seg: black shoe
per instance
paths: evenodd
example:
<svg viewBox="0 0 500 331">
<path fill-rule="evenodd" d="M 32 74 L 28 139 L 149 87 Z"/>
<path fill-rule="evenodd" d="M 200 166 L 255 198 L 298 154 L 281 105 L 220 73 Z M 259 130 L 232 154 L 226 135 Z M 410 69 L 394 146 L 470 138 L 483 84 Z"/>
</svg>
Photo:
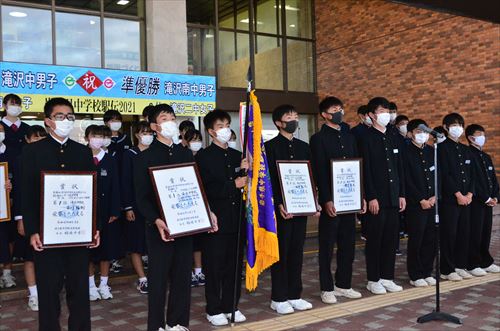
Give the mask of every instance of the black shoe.
<svg viewBox="0 0 500 331">
<path fill-rule="evenodd" d="M 145 281 L 137 281 L 137 285 L 136 287 L 138 291 L 142 294 L 147 294 L 148 292 L 148 284 L 147 280 Z"/>
<path fill-rule="evenodd" d="M 403 255 L 402 251 L 398 249 L 396 251 L 396 256 L 400 256 Z"/>
</svg>

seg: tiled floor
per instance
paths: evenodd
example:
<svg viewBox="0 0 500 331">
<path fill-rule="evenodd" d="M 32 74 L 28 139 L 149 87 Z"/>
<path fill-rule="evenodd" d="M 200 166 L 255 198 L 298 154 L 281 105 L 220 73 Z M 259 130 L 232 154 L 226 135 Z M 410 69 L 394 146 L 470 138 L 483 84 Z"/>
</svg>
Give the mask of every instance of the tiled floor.
<svg viewBox="0 0 500 331">
<path fill-rule="evenodd" d="M 462 319 L 464 324 L 460 326 L 444 323 L 431 323 L 422 325 L 416 324 L 416 318 L 432 310 L 434 306 L 433 296 L 408 301 L 404 299 L 397 303 L 382 307 L 374 305 L 374 309 L 357 314 L 354 309 L 352 314 L 333 319 L 324 314 L 323 321 L 294 329 L 301 330 L 370 330 L 374 329 L 387 330 L 444 330 L 457 328 L 463 330 L 500 330 L 500 274 L 498 280 L 466 288 L 455 290 L 442 294 L 442 310 L 454 314 Z M 146 330 L 147 308 L 147 297 L 136 292 L 131 281 L 127 283 L 114 286 L 111 279 L 115 300 L 92 303 L 92 330 Z M 270 291 L 270 274 L 267 270 L 260 278 L 260 286 L 256 292 L 243 294 L 239 308 L 245 313 L 248 319 L 247 325 L 254 322 L 277 318 L 279 316 L 269 309 Z M 1 301 L 0 316 L 0 330 L 36 330 L 37 314 L 27 310 L 25 299 L 14 299 Z M 316 246 L 316 240 L 311 239 L 306 246 L 309 252 L 305 254 L 303 276 L 304 298 L 312 302 L 315 308 L 329 307 L 319 301 L 319 287 Z M 203 312 L 205 303 L 203 288 L 193 288 L 190 330 L 211 330 Z M 365 269 L 362 248 L 357 248 L 352 287 L 361 291 L 364 298 L 372 297 L 365 288 Z M 406 256 L 397 257 L 397 282 L 406 289 L 410 289 L 406 272 Z M 496 220 L 494 228 L 491 250 L 494 254 L 497 262 L 500 262 L 500 221 Z M 353 301 L 343 298 L 339 298 L 338 308 L 344 303 Z M 67 318 L 65 307 L 61 318 Z M 313 310 L 306 313 L 315 314 L 319 309 Z M 62 324 L 66 324 L 64 319 Z"/>
</svg>

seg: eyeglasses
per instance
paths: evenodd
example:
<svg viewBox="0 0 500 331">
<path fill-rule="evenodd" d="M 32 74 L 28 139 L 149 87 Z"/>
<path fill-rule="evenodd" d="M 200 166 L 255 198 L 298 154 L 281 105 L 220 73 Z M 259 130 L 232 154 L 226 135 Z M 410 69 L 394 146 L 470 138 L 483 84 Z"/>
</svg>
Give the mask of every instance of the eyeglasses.
<svg viewBox="0 0 500 331">
<path fill-rule="evenodd" d="M 57 121 L 63 121 L 64 119 L 68 119 L 70 121 L 75 121 L 76 117 L 74 114 L 55 114 L 53 117 L 54 120 Z"/>
</svg>

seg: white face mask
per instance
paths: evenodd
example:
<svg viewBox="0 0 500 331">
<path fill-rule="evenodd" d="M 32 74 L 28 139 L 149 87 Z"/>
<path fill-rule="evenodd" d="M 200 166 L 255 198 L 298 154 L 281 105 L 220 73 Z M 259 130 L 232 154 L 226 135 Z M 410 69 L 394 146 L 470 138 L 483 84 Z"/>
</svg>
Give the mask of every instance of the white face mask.
<svg viewBox="0 0 500 331">
<path fill-rule="evenodd" d="M 147 134 L 149 135 L 141 135 L 140 137 L 140 141 L 142 145 L 149 146 L 153 141 L 154 140 L 154 136 L 151 134 Z"/>
<path fill-rule="evenodd" d="M 390 113 L 390 122 L 394 122 L 396 120 L 397 114 L 398 113 Z"/>
<path fill-rule="evenodd" d="M 111 144 L 111 138 L 107 137 L 108 138 L 103 138 L 103 147 L 107 147 L 106 148 Z"/>
<path fill-rule="evenodd" d="M 91 137 L 89 140 L 89 146 L 93 149 L 100 149 L 103 145 L 103 138 Z"/>
<path fill-rule="evenodd" d="M 231 130 L 228 128 L 223 128 L 216 131 L 216 137 L 218 141 L 222 143 L 226 143 L 230 140 L 231 136 Z"/>
<path fill-rule="evenodd" d="M 445 141 L 446 139 L 446 137 L 442 136 L 444 137 L 441 137 L 437 138 L 437 143 L 439 144 Z"/>
<path fill-rule="evenodd" d="M 5 139 L 5 132 L 0 132 L 0 143 L 2 143 Z"/>
<path fill-rule="evenodd" d="M 389 124 L 390 120 L 390 114 L 388 113 L 381 113 L 376 115 L 376 121 L 380 126 L 385 127 Z"/>
<path fill-rule="evenodd" d="M 448 131 L 449 131 L 449 135 L 453 138 L 456 139 L 460 138 L 460 137 L 463 133 L 463 128 L 460 126 L 452 126 L 454 127 L 450 127 Z"/>
<path fill-rule="evenodd" d="M 481 147 L 485 144 L 486 139 L 484 135 L 480 135 L 482 136 L 476 136 L 472 137 L 474 138 L 474 143 Z"/>
<path fill-rule="evenodd" d="M 168 138 L 172 139 L 176 144 L 178 141 L 179 132 L 177 124 L 175 121 L 166 121 L 161 124 L 161 134 L 164 138 Z"/>
<path fill-rule="evenodd" d="M 424 144 L 428 141 L 429 137 L 429 134 L 427 133 L 418 133 L 414 135 L 415 141 L 418 144 Z"/>
<path fill-rule="evenodd" d="M 202 147 L 202 142 L 198 141 L 194 141 L 189 143 L 189 148 L 194 152 L 198 152 Z"/>
<path fill-rule="evenodd" d="M 69 136 L 74 126 L 74 121 L 69 121 L 67 118 L 62 121 L 54 121 L 56 126 L 54 133 L 60 137 L 65 138 Z"/>
<path fill-rule="evenodd" d="M 237 149 L 237 142 L 235 141 L 229 141 L 228 143 L 228 147 L 235 149 Z"/>
<path fill-rule="evenodd" d="M 406 125 L 402 125 L 398 127 L 399 132 L 404 136 L 408 135 L 407 134 L 407 125 L 405 124 Z"/>
<path fill-rule="evenodd" d="M 7 113 L 8 115 L 13 117 L 17 117 L 21 114 L 22 110 L 21 106 L 17 105 L 9 105 L 7 108 Z"/>
<path fill-rule="evenodd" d="M 372 126 L 373 125 L 373 121 L 372 120 L 368 115 L 365 119 L 365 124 L 369 126 Z"/>
<path fill-rule="evenodd" d="M 110 125 L 109 126 L 112 131 L 115 132 L 120 130 L 122 126 L 122 122 L 110 122 Z"/>
</svg>

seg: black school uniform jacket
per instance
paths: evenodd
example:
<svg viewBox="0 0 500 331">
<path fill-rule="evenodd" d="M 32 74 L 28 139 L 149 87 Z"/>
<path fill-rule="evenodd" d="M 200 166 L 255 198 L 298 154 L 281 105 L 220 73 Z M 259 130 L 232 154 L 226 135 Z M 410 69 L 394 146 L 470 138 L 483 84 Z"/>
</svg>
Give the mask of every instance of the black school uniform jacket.
<svg viewBox="0 0 500 331">
<path fill-rule="evenodd" d="M 121 170 L 123 154 L 129 149 L 133 147 L 132 144 L 131 139 L 128 135 L 124 134 L 120 134 L 119 136 L 111 138 L 111 143 L 108 148 L 108 154 L 116 158 L 118 167 L 120 172 L 120 178 L 122 174 L 122 168 Z"/>
<path fill-rule="evenodd" d="M 276 163 L 279 160 L 304 161 L 311 161 L 311 154 L 309 146 L 307 143 L 301 140 L 294 138 L 290 140 L 281 134 L 278 134 L 276 137 L 270 140 L 265 143 L 265 148 L 271 180 L 273 192 L 274 205 L 276 210 L 280 210 L 278 208 L 279 204 L 283 204 L 283 200 L 281 186 L 279 180 L 278 169 Z M 282 214 L 276 213 L 277 216 Z"/>
<path fill-rule="evenodd" d="M 499 193 L 499 184 L 496 175 L 495 169 L 490 155 L 470 145 L 470 150 L 473 157 L 473 163 L 475 168 L 474 177 L 473 179 L 475 184 L 475 194 L 472 198 L 483 205 L 489 198 L 500 198 Z"/>
<path fill-rule="evenodd" d="M 319 193 L 319 203 L 322 205 L 329 201 L 333 201 L 331 183 L 331 170 L 330 159 L 341 159 L 356 158 L 359 156 L 355 137 L 351 134 L 349 130 L 337 130 L 324 124 L 319 132 L 315 133 L 310 139 L 310 143 L 313 173 Z"/>
<path fill-rule="evenodd" d="M 192 152 L 184 147 L 180 144 L 173 144 L 170 147 L 156 139 L 148 149 L 139 154 L 134 161 L 133 167 L 135 194 L 137 206 L 140 213 L 145 217 L 145 221 L 148 226 L 154 226 L 156 219 L 162 218 L 149 172 L 148 168 L 152 167 L 170 165 L 183 163 L 194 162 Z"/>
<path fill-rule="evenodd" d="M 101 228 L 108 223 L 110 217 L 113 216 L 119 217 L 121 209 L 120 202 L 120 187 L 118 169 L 115 158 L 106 153 L 97 166 L 97 204 L 98 208 L 97 213 L 97 218 L 101 223 Z"/>
<path fill-rule="evenodd" d="M 218 230 L 218 234 L 228 234 L 237 233 L 238 228 L 239 214 L 241 199 L 241 189 L 236 188 L 235 181 L 240 170 L 241 158 L 241 152 L 231 148 L 224 149 L 213 143 L 205 149 L 199 151 L 196 155 L 196 161 L 198 165 L 203 184 L 211 210 L 217 216 Z"/>
<path fill-rule="evenodd" d="M 442 200 L 445 202 L 456 203 L 455 192 L 461 192 L 464 196 L 470 192 L 474 194 L 475 192 L 474 184 L 473 180 L 474 176 L 473 157 L 472 153 L 468 146 L 454 141 L 451 139 L 446 139 L 445 141 L 438 145 L 438 174 L 440 174 L 442 186 L 441 185 Z"/>
<path fill-rule="evenodd" d="M 412 143 L 410 143 L 407 147 L 403 157 L 404 163 L 406 191 L 406 199 L 408 208 L 420 208 L 420 201 L 426 198 L 426 200 L 435 195 L 434 175 L 435 171 L 433 148 L 426 144 L 421 148 Z"/>
<path fill-rule="evenodd" d="M 39 141 L 25 146 L 22 155 L 22 171 L 21 188 L 23 196 L 22 211 L 25 229 L 27 237 L 40 232 L 40 175 L 42 171 L 54 170 L 63 171 L 95 171 L 92 154 L 89 148 L 72 140 L 68 139 L 63 145 L 50 136 Z"/>
<path fill-rule="evenodd" d="M 377 198 L 380 207 L 399 207 L 399 197 L 405 197 L 405 187 L 403 163 L 400 147 L 393 134 L 387 130 L 383 133 L 372 127 L 363 138 L 362 147 L 364 182 L 365 195 L 367 202 Z"/>
<path fill-rule="evenodd" d="M 134 181 L 133 177 L 134 161 L 141 152 L 138 147 L 133 147 L 124 152 L 122 162 L 122 174 L 121 187 L 122 209 L 125 211 L 133 210 L 134 212 L 138 212 L 135 198 Z"/>
</svg>

